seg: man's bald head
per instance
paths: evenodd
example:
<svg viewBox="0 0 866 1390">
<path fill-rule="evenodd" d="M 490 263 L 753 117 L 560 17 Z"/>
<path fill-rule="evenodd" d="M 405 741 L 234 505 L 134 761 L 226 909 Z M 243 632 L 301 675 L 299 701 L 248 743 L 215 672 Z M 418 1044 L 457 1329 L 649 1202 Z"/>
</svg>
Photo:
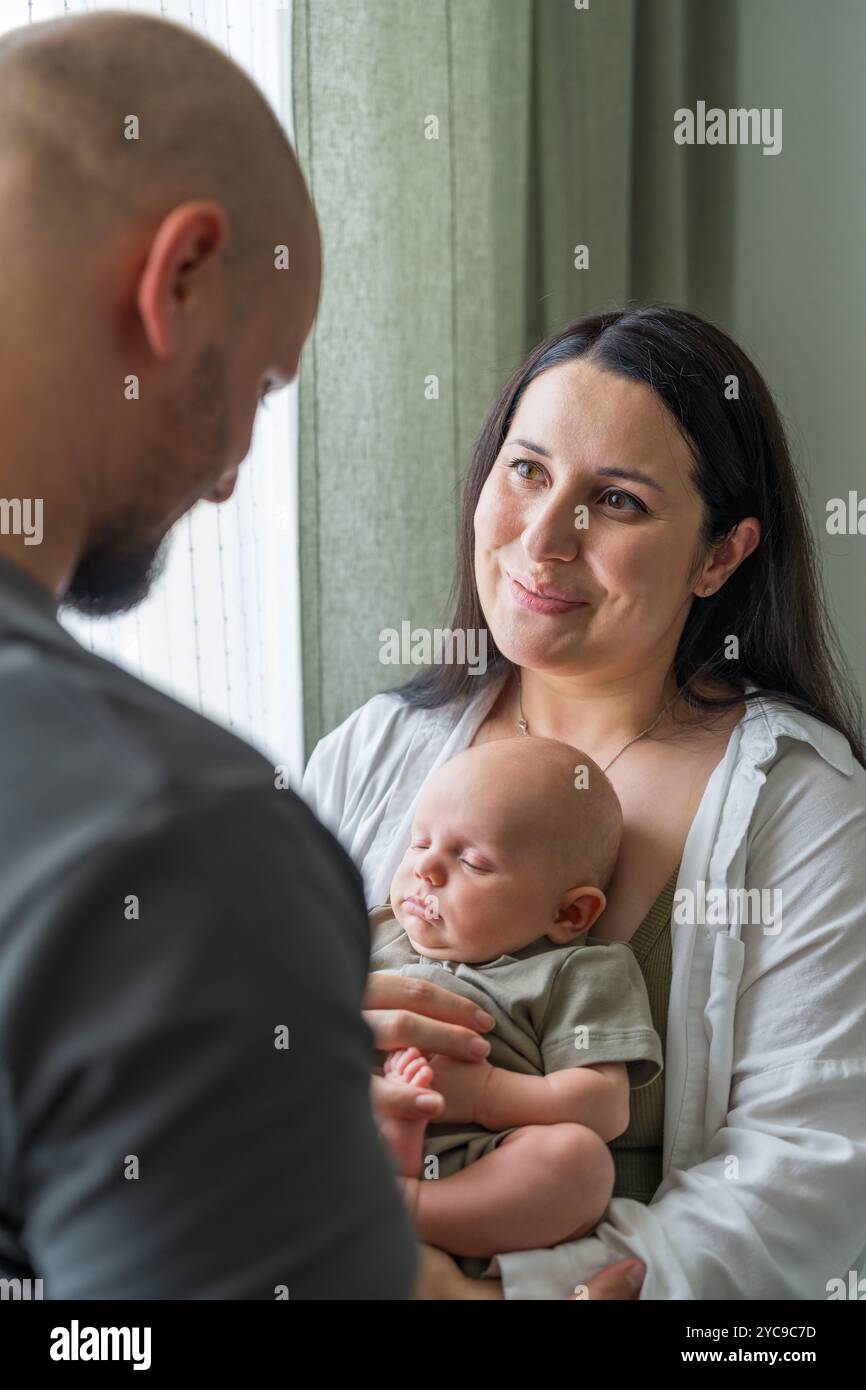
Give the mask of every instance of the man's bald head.
<svg viewBox="0 0 866 1390">
<path fill-rule="evenodd" d="M 316 218 L 291 145 L 265 98 L 239 67 L 213 45 L 177 23 L 124 12 L 105 12 L 31 25 L 0 37 L 0 179 L 18 175 L 28 196 L 3 209 L 27 219 L 27 233 L 48 240 L 51 254 L 80 255 L 84 248 L 142 218 L 158 218 L 177 203 L 196 198 L 217 200 L 225 209 L 230 223 L 225 267 L 237 302 L 272 269 L 275 242 L 289 237 L 290 253 L 316 261 L 319 252 Z"/>
<path fill-rule="evenodd" d="M 39 552 L 8 551 L 63 598 L 90 613 L 122 611 L 144 596 L 159 565 L 162 541 L 176 520 L 198 500 L 226 501 L 250 445 L 255 414 L 263 390 L 292 380 L 318 305 L 321 251 L 315 213 L 290 143 L 262 93 L 228 57 L 189 30 L 164 20 L 116 10 L 25 27 L 0 38 L 0 303 L 10 330 L 0 348 L 0 430 L 16 444 L 0 463 L 0 494 L 45 497 L 45 541 Z"/>
</svg>

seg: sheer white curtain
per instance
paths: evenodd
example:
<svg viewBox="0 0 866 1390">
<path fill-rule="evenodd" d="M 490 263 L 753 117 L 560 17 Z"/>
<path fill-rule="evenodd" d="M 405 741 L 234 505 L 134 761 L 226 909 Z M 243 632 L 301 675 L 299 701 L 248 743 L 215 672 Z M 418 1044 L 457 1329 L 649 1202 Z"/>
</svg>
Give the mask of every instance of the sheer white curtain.
<svg viewBox="0 0 866 1390">
<path fill-rule="evenodd" d="M 62 620 L 79 641 L 237 732 L 299 780 L 302 767 L 302 723 L 297 524 L 297 393 L 295 385 L 273 397 L 259 413 L 251 452 L 242 468 L 234 497 L 221 507 L 201 503 L 175 527 L 167 570 L 147 600 L 133 613 L 116 618 L 91 620 L 68 614 Z M 31 22 L 105 9 L 128 9 L 162 16 L 187 25 L 224 49 L 256 81 L 291 137 L 291 0 L 143 0 L 139 3 L 85 3 L 81 0 L 4 0 L 0 8 L 0 33 Z"/>
</svg>

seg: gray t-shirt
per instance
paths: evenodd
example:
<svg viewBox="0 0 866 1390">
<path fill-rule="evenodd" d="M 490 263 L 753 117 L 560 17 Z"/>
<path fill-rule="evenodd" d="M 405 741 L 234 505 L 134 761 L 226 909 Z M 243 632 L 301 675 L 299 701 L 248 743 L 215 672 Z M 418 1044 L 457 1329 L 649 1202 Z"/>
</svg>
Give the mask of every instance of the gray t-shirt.
<svg viewBox="0 0 866 1390">
<path fill-rule="evenodd" d="M 370 942 L 360 877 L 347 856 L 293 792 L 274 788 L 274 769 L 248 745 L 82 648 L 57 623 L 53 598 L 23 572 L 0 559 L 0 1278 L 43 1278 L 45 1298 L 274 1298 L 279 1285 L 294 1299 L 404 1298 L 411 1291 L 416 1247 L 369 1105 L 372 1033 L 360 1014 Z"/>
</svg>

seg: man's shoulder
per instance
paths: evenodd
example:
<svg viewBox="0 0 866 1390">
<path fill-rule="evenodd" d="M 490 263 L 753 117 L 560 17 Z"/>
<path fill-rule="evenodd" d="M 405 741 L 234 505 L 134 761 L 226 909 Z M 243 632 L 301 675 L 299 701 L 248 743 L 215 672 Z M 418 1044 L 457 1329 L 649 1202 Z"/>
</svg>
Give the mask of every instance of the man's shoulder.
<svg viewBox="0 0 866 1390">
<path fill-rule="evenodd" d="M 307 858 L 321 854 L 332 869 L 343 866 L 347 880 L 355 877 L 338 845 L 291 788 L 283 787 L 272 764 L 240 738 L 113 665 L 69 642 L 50 647 L 17 645 L 13 651 L 0 643 L 0 761 L 5 790 L 0 800 L 0 867 L 11 897 L 13 880 L 22 891 L 88 856 L 135 837 L 147 826 L 150 833 L 181 833 L 199 817 L 219 833 L 224 853 L 239 835 L 270 824 L 285 845 L 285 860 L 297 864 L 300 845 Z"/>
<path fill-rule="evenodd" d="M 274 771 L 261 754 L 225 729 L 111 663 L 81 648 L 71 638 L 68 643 L 0 645 L 0 744 L 2 763 L 20 795 L 26 796 L 35 783 L 57 788 L 74 783 L 78 799 L 98 798 L 104 803 L 194 788 L 273 784 Z"/>
<path fill-rule="evenodd" d="M 112 918 L 109 908 L 130 896 L 147 901 L 161 923 L 178 926 L 187 950 L 197 922 L 206 923 L 212 945 L 219 925 L 233 952 L 239 926 L 250 919 L 259 942 L 281 943 L 288 923 L 306 920 L 318 926 L 296 938 L 300 950 L 322 950 L 327 940 L 339 951 L 351 939 L 353 970 L 369 951 L 361 878 L 351 859 L 293 789 L 278 783 L 268 761 L 236 737 L 123 672 L 87 655 L 84 662 L 30 661 L 11 675 L 0 650 L 0 763 L 8 780 L 0 805 L 0 947 L 29 938 L 26 954 L 64 938 L 70 922 L 80 938 L 85 917 L 93 940 Z"/>
</svg>

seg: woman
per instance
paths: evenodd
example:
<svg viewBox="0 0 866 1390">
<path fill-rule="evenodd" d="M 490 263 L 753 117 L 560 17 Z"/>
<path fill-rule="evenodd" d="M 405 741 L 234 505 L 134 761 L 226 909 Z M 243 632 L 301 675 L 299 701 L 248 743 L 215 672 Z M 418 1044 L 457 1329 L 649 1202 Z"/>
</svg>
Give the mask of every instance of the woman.
<svg viewBox="0 0 866 1390">
<path fill-rule="evenodd" d="M 725 334 L 683 310 L 650 307 L 580 320 L 539 345 L 506 384 L 481 433 L 465 493 L 453 630 L 486 629 L 489 665 L 483 677 L 453 664 L 425 671 L 400 691 L 374 697 L 317 746 L 305 776 L 304 793 L 362 868 L 369 902 L 381 902 L 407 842 L 417 790 L 430 770 L 468 745 L 529 732 L 573 743 L 606 769 L 625 814 L 622 852 L 594 938 L 630 943 L 643 968 L 656 1027 L 665 1042 L 665 1071 L 614 1150 L 618 1183 L 595 1235 L 548 1250 L 503 1253 L 489 1268 L 487 1296 L 561 1299 L 613 1261 L 632 1256 L 645 1264 L 644 1299 L 807 1299 L 827 1297 L 829 1281 L 861 1267 L 866 1253 L 866 885 L 866 774 L 856 701 L 846 686 L 823 607 L 803 505 L 778 414 L 757 369 Z M 438 1042 L 445 1036 L 441 1001 L 420 1000 L 381 976 L 371 981 L 369 1020 L 381 1047 Z M 455 1269 L 448 1297 L 477 1294 Z M 457 1055 L 470 1033 L 452 1031 L 443 1049 Z"/>
</svg>

